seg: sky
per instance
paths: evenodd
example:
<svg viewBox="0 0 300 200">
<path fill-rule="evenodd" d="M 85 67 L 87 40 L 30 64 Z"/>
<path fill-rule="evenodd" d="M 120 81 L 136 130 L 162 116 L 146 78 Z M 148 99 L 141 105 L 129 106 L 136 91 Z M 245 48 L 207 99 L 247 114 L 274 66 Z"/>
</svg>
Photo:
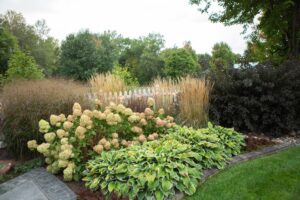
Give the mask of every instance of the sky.
<svg viewBox="0 0 300 200">
<path fill-rule="evenodd" d="M 190 5 L 189 0 L 0 0 L 0 13 L 3 14 L 8 10 L 14 10 L 22 13 L 28 23 L 33 24 L 40 19 L 45 19 L 48 26 L 51 30 L 49 34 L 62 42 L 69 33 L 75 33 L 81 30 L 89 29 L 90 31 L 100 33 L 107 30 L 116 31 L 124 37 L 137 38 L 140 36 L 145 36 L 151 33 L 159 33 L 163 35 L 165 40 L 165 47 L 181 47 L 185 41 L 190 41 L 197 53 L 210 53 L 214 44 L 221 41 L 228 43 L 235 53 L 243 53 L 246 47 L 246 42 L 243 35 L 240 34 L 243 30 L 241 25 L 229 26 L 225 26 L 220 23 L 213 23 L 209 21 L 207 14 L 203 14 L 197 10 L 197 5 Z"/>
</svg>

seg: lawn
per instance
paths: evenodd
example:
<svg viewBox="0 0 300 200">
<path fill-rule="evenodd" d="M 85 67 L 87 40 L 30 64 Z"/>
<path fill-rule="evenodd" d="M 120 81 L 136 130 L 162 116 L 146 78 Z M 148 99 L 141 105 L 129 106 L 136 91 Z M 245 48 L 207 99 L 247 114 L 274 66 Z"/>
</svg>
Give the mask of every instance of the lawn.
<svg viewBox="0 0 300 200">
<path fill-rule="evenodd" d="M 297 146 L 276 154 L 246 162 L 228 168 L 216 175 L 212 177 L 199 187 L 196 193 L 192 196 L 186 198 L 186 200 L 207 200 L 214 199 L 212 200 L 220 199 L 224 200 L 243 199 L 251 199 L 255 200 L 259 199 L 274 200 L 300 199 L 300 146 Z"/>
</svg>

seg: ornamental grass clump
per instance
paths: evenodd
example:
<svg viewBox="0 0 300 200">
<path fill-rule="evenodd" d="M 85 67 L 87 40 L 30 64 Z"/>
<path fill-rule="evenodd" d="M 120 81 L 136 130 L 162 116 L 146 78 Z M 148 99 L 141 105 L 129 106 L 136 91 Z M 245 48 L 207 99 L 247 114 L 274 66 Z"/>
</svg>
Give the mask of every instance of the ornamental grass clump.
<svg viewBox="0 0 300 200">
<path fill-rule="evenodd" d="M 95 104 L 96 110 L 83 110 L 78 102 L 73 105 L 73 113 L 67 116 L 63 114 L 50 116 L 50 123 L 42 119 L 39 123 L 41 134 L 44 138 L 44 142 L 39 144 L 34 140 L 28 141 L 28 148 L 32 150 L 36 150 L 46 157 L 45 161 L 48 165 L 47 170 L 54 174 L 63 171 L 64 176 L 64 180 L 68 181 L 75 180 L 79 180 L 82 175 L 86 161 L 106 151 L 129 147 L 134 144 L 141 144 L 150 141 L 156 140 L 162 135 L 175 125 L 173 117 L 169 116 L 165 116 L 163 110 L 157 111 L 153 109 L 155 105 L 154 99 L 149 98 L 147 102 L 149 107 L 146 108 L 144 112 L 140 113 L 135 112 L 121 104 L 110 103 L 110 105 L 105 107 L 101 107 L 101 103 L 96 99 Z"/>
<path fill-rule="evenodd" d="M 92 92 L 118 92 L 127 90 L 128 88 L 124 80 L 117 76 L 110 73 L 106 73 L 108 74 L 96 74 L 91 77 L 89 81 L 89 82 Z"/>
<path fill-rule="evenodd" d="M 179 83 L 179 113 L 178 117 L 181 122 L 186 125 L 200 128 L 206 125 L 208 121 L 209 101 L 210 93 L 212 89 L 212 85 L 209 80 L 204 79 L 192 78 L 188 76 L 188 77 L 181 79 Z"/>
<path fill-rule="evenodd" d="M 26 142 L 30 139 L 34 139 L 41 143 L 43 136 L 38 132 L 48 128 L 40 121 L 40 129 L 38 125 L 39 120 L 47 118 L 52 113 L 58 114 L 71 112 L 73 103 L 78 102 L 84 107 L 88 108 L 91 105 L 82 97 L 88 90 L 85 86 L 77 82 L 60 79 L 44 79 L 42 80 L 27 80 L 29 81 L 22 80 L 10 82 L 4 86 L 0 96 L 2 107 L 1 113 L 2 117 L 1 130 L 4 135 L 7 147 L 7 151 L 13 156 L 17 158 L 25 158 L 34 156 L 34 154 L 27 149 Z"/>
</svg>

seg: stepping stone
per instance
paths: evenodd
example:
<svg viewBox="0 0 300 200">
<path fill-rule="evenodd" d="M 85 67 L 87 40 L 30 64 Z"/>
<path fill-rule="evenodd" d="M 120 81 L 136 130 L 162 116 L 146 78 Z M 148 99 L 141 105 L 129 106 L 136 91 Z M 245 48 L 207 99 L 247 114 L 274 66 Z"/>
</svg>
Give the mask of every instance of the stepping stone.
<svg viewBox="0 0 300 200">
<path fill-rule="evenodd" d="M 0 200 L 76 200 L 76 194 L 61 181 L 59 179 L 42 168 L 38 168 L 33 170 L 4 183 L 0 185 Z"/>
</svg>

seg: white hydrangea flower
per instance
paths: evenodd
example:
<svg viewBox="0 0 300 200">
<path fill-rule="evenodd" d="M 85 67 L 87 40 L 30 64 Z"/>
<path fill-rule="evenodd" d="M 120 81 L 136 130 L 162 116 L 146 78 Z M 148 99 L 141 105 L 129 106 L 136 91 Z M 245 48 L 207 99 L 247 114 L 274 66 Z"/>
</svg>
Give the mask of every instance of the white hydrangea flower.
<svg viewBox="0 0 300 200">
<path fill-rule="evenodd" d="M 99 154 L 101 154 L 101 152 L 102 152 L 104 147 L 100 144 L 99 144 L 95 146 L 94 145 L 93 150 Z"/>
<path fill-rule="evenodd" d="M 41 133 L 45 133 L 49 131 L 50 127 L 50 126 L 49 122 L 46 121 L 42 119 L 42 120 L 39 121 L 39 130 Z"/>
<path fill-rule="evenodd" d="M 31 140 L 27 142 L 27 147 L 31 150 L 33 150 L 37 148 L 38 147 L 37 142 L 36 140 Z"/>
<path fill-rule="evenodd" d="M 60 117 L 56 115 L 52 115 L 54 114 L 50 115 L 50 124 L 54 126 L 58 123 L 60 122 Z"/>
<path fill-rule="evenodd" d="M 45 141 L 49 143 L 52 143 L 56 136 L 57 135 L 53 132 L 49 132 L 50 133 L 46 133 L 44 136 Z"/>
<path fill-rule="evenodd" d="M 147 105 L 150 107 L 153 107 L 155 105 L 155 101 L 154 98 L 149 97 L 147 101 Z"/>
<path fill-rule="evenodd" d="M 65 121 L 63 125 L 64 130 L 68 131 L 73 125 L 73 123 L 69 121 Z"/>
</svg>

